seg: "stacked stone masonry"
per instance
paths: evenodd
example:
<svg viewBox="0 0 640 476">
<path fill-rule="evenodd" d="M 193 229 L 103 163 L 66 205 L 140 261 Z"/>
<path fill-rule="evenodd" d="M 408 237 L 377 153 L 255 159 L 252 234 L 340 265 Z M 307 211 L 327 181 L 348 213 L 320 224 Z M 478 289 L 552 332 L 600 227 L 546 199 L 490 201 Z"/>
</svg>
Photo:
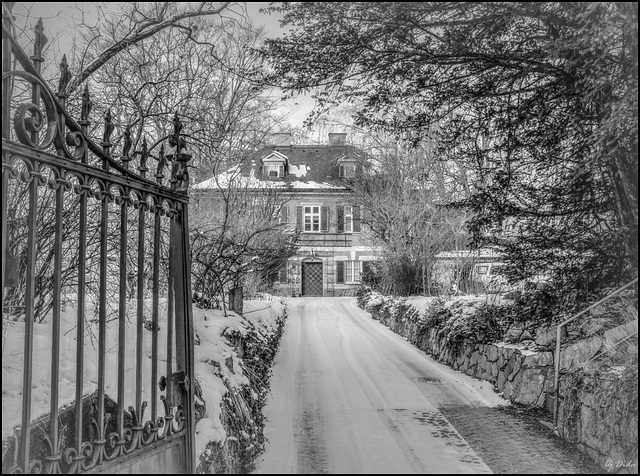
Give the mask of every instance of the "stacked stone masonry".
<svg viewBox="0 0 640 476">
<path fill-rule="evenodd" d="M 553 413 L 554 397 L 554 364 L 555 328 L 537 329 L 534 346 L 526 344 L 535 340 L 524 341 L 524 345 L 499 343 L 481 344 L 465 341 L 453 348 L 438 329 L 426 327 L 420 312 L 413 307 L 389 302 L 387 297 L 384 305 L 369 305 L 365 302 L 365 308 L 376 319 L 437 360 L 470 376 L 491 382 L 496 390 L 511 402 L 544 407 Z M 603 374 L 585 365 L 601 348 L 602 338 L 592 338 L 563 348 L 561 360 L 560 395 L 558 430 L 561 437 L 576 445 L 602 467 L 608 469 L 611 464 L 628 465 L 619 472 L 637 473 L 638 452 L 637 405 L 634 414 L 620 412 L 622 405 L 611 401 L 602 404 L 602 395 L 616 383 L 615 375 Z M 482 300 L 465 300 L 447 306 L 452 313 L 471 314 Z M 629 329 L 613 329 L 620 334 L 637 331 L 637 320 L 629 325 Z M 534 352 L 526 347 L 548 350 Z"/>
</svg>

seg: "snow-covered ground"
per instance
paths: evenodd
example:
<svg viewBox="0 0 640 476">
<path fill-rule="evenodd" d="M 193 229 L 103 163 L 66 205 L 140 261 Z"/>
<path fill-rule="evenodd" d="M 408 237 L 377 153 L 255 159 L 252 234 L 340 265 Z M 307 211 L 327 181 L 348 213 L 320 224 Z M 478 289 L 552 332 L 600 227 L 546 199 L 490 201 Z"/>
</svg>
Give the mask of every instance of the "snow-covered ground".
<svg viewBox="0 0 640 476">
<path fill-rule="evenodd" d="M 206 404 L 207 412 L 196 426 L 196 454 L 200 454 L 209 441 L 224 441 L 226 435 L 220 419 L 220 403 L 227 389 L 222 379 L 228 379 L 234 388 L 249 382 L 238 364 L 238 356 L 223 333 L 245 335 L 253 328 L 263 337 L 275 330 L 277 317 L 283 313 L 284 302 L 276 298 L 264 300 L 246 300 L 243 304 L 243 317 L 231 312 L 224 318 L 222 311 L 194 309 L 194 318 L 195 330 L 200 343 L 195 349 L 195 373 L 201 387 Z M 225 363 L 230 356 L 233 363 L 233 372 L 230 371 Z M 218 362 L 219 371 L 215 372 L 215 368 L 210 361 Z"/>
<path fill-rule="evenodd" d="M 244 318 L 230 311 L 225 318 L 222 311 L 193 308 L 195 330 L 200 344 L 195 347 L 195 375 L 201 386 L 208 411 L 196 426 L 197 451 L 202 450 L 208 441 L 224 441 L 225 432 L 220 421 L 220 403 L 227 389 L 222 379 L 227 379 L 233 388 L 248 382 L 238 363 L 238 357 L 223 332 L 244 335 L 253 328 L 263 337 L 275 329 L 277 316 L 283 312 L 283 303 L 278 300 L 244 301 Z M 3 331 L 2 369 L 2 439 L 13 435 L 15 427 L 21 424 L 24 330 L 24 322 L 6 322 Z M 50 387 L 52 336 L 51 314 L 40 324 L 34 324 L 33 345 L 32 421 L 48 413 L 51 395 Z M 63 406 L 73 403 L 75 399 L 76 335 L 77 310 L 69 306 L 61 315 L 61 325 L 59 405 Z M 84 371 L 83 394 L 87 395 L 97 391 L 97 322 L 89 322 L 85 328 Z M 129 303 L 128 308 L 132 313 L 127 325 L 125 402 L 127 407 L 135 404 L 136 330 L 134 318 L 136 306 L 134 301 Z M 117 358 L 118 326 L 115 320 L 107 325 L 107 338 L 106 393 L 115 400 L 117 396 Z M 143 400 L 150 401 L 151 377 L 151 332 L 145 330 L 143 353 Z M 159 343 L 159 375 L 164 375 L 163 367 L 166 361 L 166 302 L 161 302 L 158 337 Z M 145 315 L 150 314 L 150 303 L 145 303 Z M 227 368 L 230 362 L 233 370 Z"/>
<path fill-rule="evenodd" d="M 299 298 L 290 300 L 287 322 L 281 348 L 276 358 L 271 386 L 272 394 L 265 408 L 267 420 L 265 434 L 269 441 L 264 456 L 258 460 L 256 474 L 295 473 L 487 473 L 492 472 L 438 409 L 448 406 L 489 407 L 508 403 L 493 391 L 489 383 L 478 381 L 438 363 L 381 324 L 356 305 L 355 298 Z"/>
</svg>

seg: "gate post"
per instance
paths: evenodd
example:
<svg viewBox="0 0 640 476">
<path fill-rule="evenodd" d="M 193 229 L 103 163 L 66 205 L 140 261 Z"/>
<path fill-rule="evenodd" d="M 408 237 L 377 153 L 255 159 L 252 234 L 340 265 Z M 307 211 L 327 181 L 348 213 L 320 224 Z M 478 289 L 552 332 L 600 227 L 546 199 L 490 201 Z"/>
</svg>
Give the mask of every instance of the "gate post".
<svg viewBox="0 0 640 476">
<path fill-rule="evenodd" d="M 173 281 L 175 302 L 176 342 L 182 343 L 184 351 L 176 353 L 177 372 L 184 371 L 185 378 L 182 383 L 182 389 L 186 395 L 185 416 L 189 430 L 186 439 L 188 450 L 187 470 L 191 473 L 195 473 L 196 465 L 195 442 L 195 410 L 193 386 L 195 362 L 194 353 L 194 331 L 192 305 L 190 251 L 188 220 L 188 204 L 178 204 L 179 213 L 172 218 L 171 223 L 170 239 L 171 257 L 174 267 L 169 271 L 173 276 Z M 175 153 L 170 157 L 173 161 L 171 177 L 171 183 L 174 190 L 182 192 L 186 195 L 188 191 L 189 179 L 187 165 L 192 156 L 184 152 L 186 145 L 185 140 L 180 135 L 182 125 L 176 112 L 173 120 L 174 126 L 174 135 L 169 137 L 169 144 L 175 147 Z"/>
<path fill-rule="evenodd" d="M 229 310 L 233 311 L 242 316 L 243 310 L 243 286 L 238 287 L 232 288 L 229 292 Z"/>
</svg>

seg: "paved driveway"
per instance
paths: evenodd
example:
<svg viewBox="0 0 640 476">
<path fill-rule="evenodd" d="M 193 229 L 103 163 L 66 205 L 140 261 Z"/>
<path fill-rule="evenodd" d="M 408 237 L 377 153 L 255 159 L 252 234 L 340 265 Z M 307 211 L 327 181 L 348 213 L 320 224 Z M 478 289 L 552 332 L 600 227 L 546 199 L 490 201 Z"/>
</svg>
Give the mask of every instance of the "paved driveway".
<svg viewBox="0 0 640 476">
<path fill-rule="evenodd" d="M 308 474 L 313 473 L 457 473 L 580 473 L 582 468 L 574 466 L 557 442 L 545 435 L 533 432 L 522 420 L 499 407 L 508 403 L 492 391 L 491 384 L 473 379 L 438 363 L 356 307 L 355 298 L 298 298 L 290 300 L 289 315 L 281 348 L 276 358 L 271 385 L 271 397 L 265 408 L 267 420 L 265 432 L 269 442 L 254 473 Z"/>
</svg>

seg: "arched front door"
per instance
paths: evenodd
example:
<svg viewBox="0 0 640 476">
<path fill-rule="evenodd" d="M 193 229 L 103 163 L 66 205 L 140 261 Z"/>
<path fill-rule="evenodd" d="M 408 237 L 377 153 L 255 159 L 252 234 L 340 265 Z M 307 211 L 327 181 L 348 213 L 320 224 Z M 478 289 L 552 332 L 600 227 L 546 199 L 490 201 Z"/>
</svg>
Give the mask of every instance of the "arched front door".
<svg viewBox="0 0 640 476">
<path fill-rule="evenodd" d="M 323 265 L 322 261 L 308 261 L 302 263 L 302 296 L 323 296 Z"/>
</svg>

